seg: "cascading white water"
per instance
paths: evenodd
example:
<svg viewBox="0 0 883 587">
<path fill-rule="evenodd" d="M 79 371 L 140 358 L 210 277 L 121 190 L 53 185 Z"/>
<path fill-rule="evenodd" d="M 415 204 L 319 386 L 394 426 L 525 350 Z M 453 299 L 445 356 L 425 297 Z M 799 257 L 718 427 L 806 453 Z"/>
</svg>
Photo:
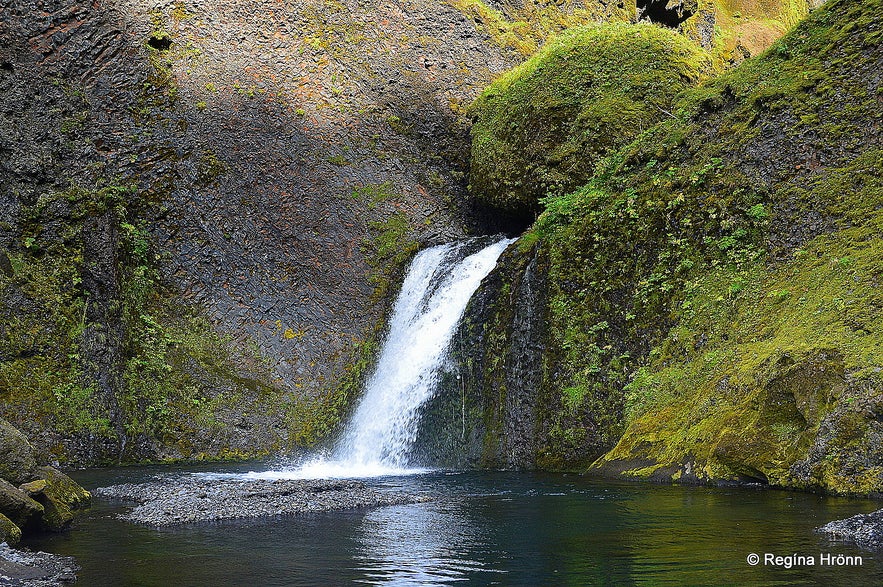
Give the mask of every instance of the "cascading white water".
<svg viewBox="0 0 883 587">
<path fill-rule="evenodd" d="M 275 478 L 361 477 L 410 473 L 409 450 L 417 434 L 419 409 L 434 393 L 439 369 L 444 361 L 452 338 L 471 297 L 483 279 L 495 266 L 498 258 L 513 239 L 503 239 L 467 256 L 461 256 L 468 243 L 457 243 L 437 246 L 419 252 L 412 262 L 395 305 L 387 335 L 375 371 L 368 381 L 362 398 L 330 458 L 316 459 L 296 469 L 252 474 L 256 477 Z"/>
</svg>

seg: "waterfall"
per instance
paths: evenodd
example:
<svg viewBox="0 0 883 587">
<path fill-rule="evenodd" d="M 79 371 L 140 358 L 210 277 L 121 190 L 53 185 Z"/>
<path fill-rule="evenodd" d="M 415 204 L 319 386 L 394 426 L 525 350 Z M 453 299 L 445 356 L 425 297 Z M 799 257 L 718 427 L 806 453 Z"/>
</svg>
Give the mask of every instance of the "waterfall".
<svg viewBox="0 0 883 587">
<path fill-rule="evenodd" d="M 473 293 L 494 267 L 500 255 L 514 239 L 502 239 L 475 252 L 475 240 L 436 246 L 422 251 L 415 256 L 409 268 L 390 319 L 389 330 L 380 353 L 375 370 L 367 382 L 363 394 L 341 438 L 329 457 L 321 457 L 290 471 L 276 471 L 253 475 L 272 478 L 363 477 L 414 472 L 410 449 L 417 434 L 421 406 L 430 399 L 435 391 L 439 369 L 446 359 L 451 340 Z"/>
</svg>

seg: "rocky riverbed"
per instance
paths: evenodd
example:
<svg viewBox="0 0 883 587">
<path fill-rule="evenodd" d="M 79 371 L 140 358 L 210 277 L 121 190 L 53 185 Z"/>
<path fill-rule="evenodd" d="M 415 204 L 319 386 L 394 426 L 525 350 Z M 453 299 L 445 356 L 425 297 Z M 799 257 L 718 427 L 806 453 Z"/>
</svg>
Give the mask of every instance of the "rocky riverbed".
<svg viewBox="0 0 883 587">
<path fill-rule="evenodd" d="M 218 520 L 301 514 L 337 510 L 349 510 L 426 501 L 426 497 L 373 489 L 358 481 L 344 480 L 223 480 L 198 478 L 137 484 L 123 484 L 99 488 L 94 492 L 101 497 L 137 503 L 136 507 L 119 516 L 126 520 L 156 526 L 161 526 Z"/>
<path fill-rule="evenodd" d="M 827 534 L 832 538 L 854 542 L 859 547 L 870 550 L 883 550 L 883 509 L 866 514 L 861 514 L 844 519 L 832 521 L 816 530 L 821 533 Z"/>
<path fill-rule="evenodd" d="M 12 587 L 53 587 L 75 583 L 77 578 L 75 573 L 80 569 L 72 557 L 61 556 L 42 552 L 35 552 L 25 549 L 12 549 L 4 543 L 0 543 L 0 585 Z"/>
</svg>

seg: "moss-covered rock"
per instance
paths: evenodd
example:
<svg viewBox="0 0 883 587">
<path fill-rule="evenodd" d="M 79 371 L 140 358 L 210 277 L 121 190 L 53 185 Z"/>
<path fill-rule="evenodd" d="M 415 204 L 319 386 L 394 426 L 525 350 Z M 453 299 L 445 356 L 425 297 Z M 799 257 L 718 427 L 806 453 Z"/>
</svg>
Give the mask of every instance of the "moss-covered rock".
<svg viewBox="0 0 883 587">
<path fill-rule="evenodd" d="M 21 529 L 8 518 L 2 514 L 0 514 L 0 543 L 4 542 L 10 546 L 14 546 L 21 540 Z"/>
<path fill-rule="evenodd" d="M 51 466 L 37 467 L 33 452 L 25 436 L 5 421 L 0 421 L 0 428 L 3 432 L 4 446 L 8 452 L 3 458 L 4 472 L 12 471 L 13 475 L 3 475 L 20 485 L 17 487 L 0 476 L 0 513 L 19 529 L 29 530 L 34 529 L 61 531 L 73 519 L 75 511 L 90 505 L 91 495 L 66 475 Z M 15 532 L 11 530 L 9 536 Z"/>
<path fill-rule="evenodd" d="M 88 507 L 91 502 L 91 494 L 80 486 L 65 474 L 51 467 L 38 467 L 38 473 L 46 482 L 46 487 L 34 498 L 43 506 L 44 510 L 41 520 L 41 528 L 52 531 L 59 531 L 65 528 L 73 519 L 76 511 Z"/>
<path fill-rule="evenodd" d="M 0 513 L 7 517 L 16 525 L 20 527 L 26 527 L 32 520 L 40 518 L 44 512 L 44 507 L 33 499 L 26 493 L 15 487 L 4 480 L 0 479 Z"/>
<path fill-rule="evenodd" d="M 549 194 L 559 194 L 579 186 L 591 176 L 598 158 L 633 139 L 641 132 L 671 113 L 673 99 L 682 90 L 697 83 L 708 62 L 705 53 L 684 37 L 670 30 L 650 25 L 611 24 L 601 26 L 591 25 L 570 30 L 548 44 L 525 63 L 503 75 L 484 91 L 472 107 L 473 117 L 470 186 L 478 203 L 525 217 L 541 210 L 539 200 Z"/>
<path fill-rule="evenodd" d="M 613 175 L 595 185 L 605 193 L 632 193 L 635 216 L 644 217 L 664 204 L 667 218 L 654 232 L 667 234 L 666 242 L 655 241 L 655 263 L 632 275 L 648 292 L 632 312 L 638 324 L 667 323 L 672 327 L 653 336 L 654 344 L 625 388 L 626 431 L 617 446 L 597 464 L 601 470 L 634 476 L 697 481 L 755 480 L 781 486 L 862 494 L 883 493 L 883 455 L 879 451 L 883 350 L 883 301 L 879 286 L 883 253 L 883 157 L 877 96 L 880 91 L 880 2 L 830 2 L 764 55 L 699 90 L 682 103 L 684 118 L 657 128 L 652 135 L 628 148 Z M 647 238 L 631 242 L 647 251 Z"/>
<path fill-rule="evenodd" d="M 25 436 L 5 420 L 0 419 L 0 478 L 6 479 L 17 484 L 30 480 L 36 465 L 33 449 Z"/>
<path fill-rule="evenodd" d="M 686 91 L 663 120 L 596 165 L 594 177 L 578 191 L 545 200 L 546 209 L 525 240 L 536 243 L 548 258 L 548 334 L 544 354 L 539 428 L 548 431 L 538 449 L 537 465 L 552 468 L 579 468 L 586 456 L 613 449 L 596 464 L 600 471 L 630 477 L 702 482 L 751 480 L 790 487 L 863 494 L 883 492 L 883 466 L 880 391 L 883 387 L 883 304 L 879 285 L 883 269 L 883 159 L 879 97 L 883 64 L 880 0 L 831 1 L 765 53 L 699 88 Z"/>
</svg>

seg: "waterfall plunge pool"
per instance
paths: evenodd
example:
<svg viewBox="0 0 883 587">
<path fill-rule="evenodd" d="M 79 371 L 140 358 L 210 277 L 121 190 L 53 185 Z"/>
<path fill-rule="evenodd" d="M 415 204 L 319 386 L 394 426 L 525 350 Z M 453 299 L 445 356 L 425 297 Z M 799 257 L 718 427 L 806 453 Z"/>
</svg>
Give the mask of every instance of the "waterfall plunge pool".
<svg viewBox="0 0 883 587">
<path fill-rule="evenodd" d="M 330 586 L 351 584 L 417 586 L 452 584 L 530 586 L 561 585 L 883 585 L 883 557 L 815 534 L 812 529 L 828 521 L 879 508 L 878 502 L 761 489 L 666 486 L 612 482 L 571 475 L 504 472 L 435 472 L 364 480 L 376 488 L 428 495 L 430 502 L 365 510 L 194 524 L 156 529 L 119 520 L 115 517 L 125 506 L 99 499 L 66 533 L 28 540 L 26 547 L 75 556 L 82 567 L 78 584 L 88 586 Z M 75 472 L 73 477 L 90 489 L 111 484 L 199 474 L 242 474 L 257 468 L 252 464 L 240 466 L 128 468 Z M 748 554 L 815 555 L 816 567 L 751 566 L 745 561 Z M 818 565 L 820 552 L 862 557 L 862 567 L 824 567 Z"/>
<path fill-rule="evenodd" d="M 65 534 L 29 539 L 26 547 L 74 556 L 82 567 L 79 584 L 90 586 L 332 586 L 353 584 L 415 586 L 454 584 L 526 586 L 581 585 L 883 585 L 883 565 L 871 554 L 812 532 L 825 522 L 877 509 L 877 503 L 777 491 L 624 484 L 563 475 L 491 472 L 449 472 L 414 469 L 412 450 L 422 404 L 434 394 L 439 367 L 445 362 L 450 340 L 469 300 L 511 240 L 497 238 L 442 245 L 421 251 L 413 260 L 398 297 L 381 355 L 353 416 L 330 455 L 284 470 L 251 472 L 252 467 L 135 468 L 85 472 L 75 476 L 86 488 L 189 476 L 264 478 L 359 477 L 372 488 L 429 497 L 429 501 L 367 509 L 150 528 L 117 519 L 125 506 L 97 498 L 94 507 Z M 765 565 L 766 555 L 811 557 L 818 565 Z M 819 566 L 823 553 L 862 559 L 862 566 Z M 746 562 L 751 554 L 761 557 L 758 566 Z"/>
</svg>

